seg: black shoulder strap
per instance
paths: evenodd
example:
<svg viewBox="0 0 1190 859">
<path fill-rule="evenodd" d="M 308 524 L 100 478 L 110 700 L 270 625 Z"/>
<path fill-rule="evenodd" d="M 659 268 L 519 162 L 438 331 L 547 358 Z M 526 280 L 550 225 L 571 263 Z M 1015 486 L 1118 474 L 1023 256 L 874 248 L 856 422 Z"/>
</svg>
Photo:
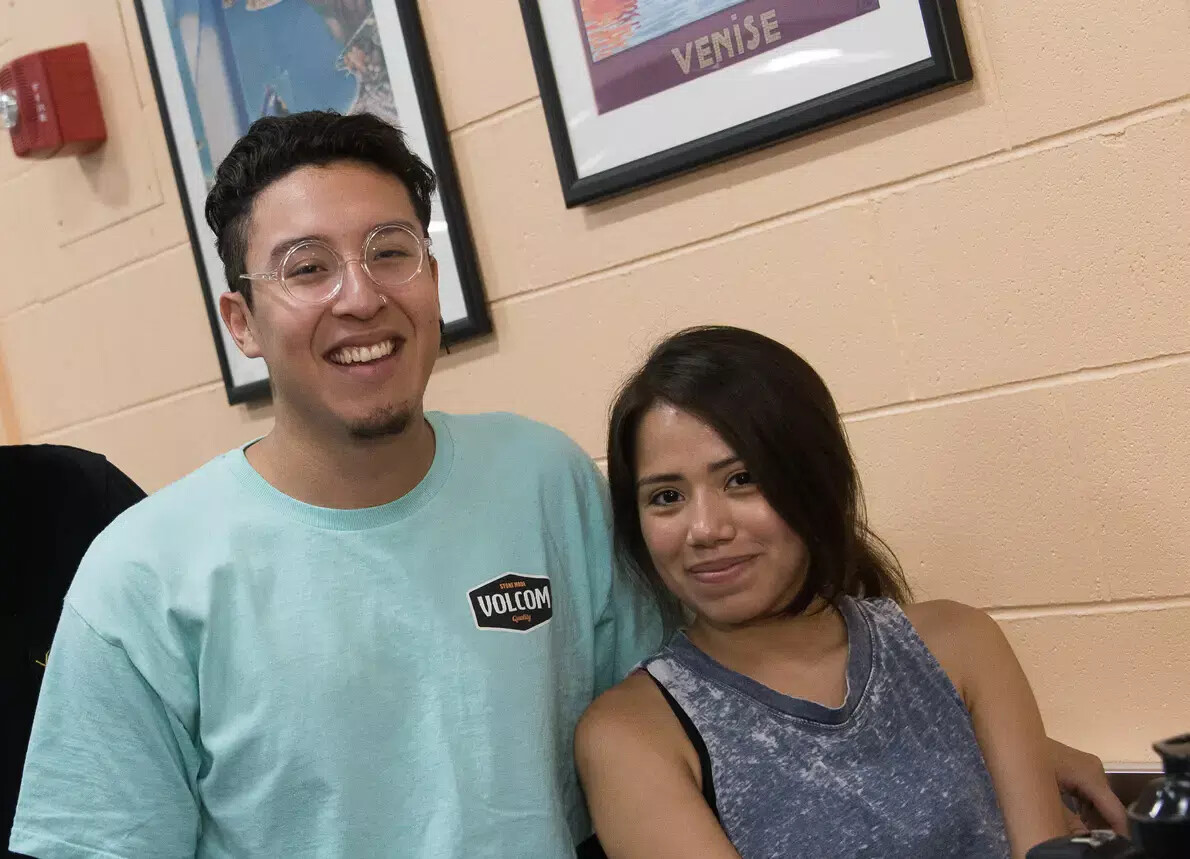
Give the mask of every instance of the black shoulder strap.
<svg viewBox="0 0 1190 859">
<path fill-rule="evenodd" d="M 699 731 L 687 714 L 662 683 L 646 671 L 645 672 L 656 685 L 679 721 L 696 752 L 700 763 L 703 797 L 713 812 L 717 821 L 720 820 L 713 781 L 710 756 L 704 741 Z"/>
</svg>

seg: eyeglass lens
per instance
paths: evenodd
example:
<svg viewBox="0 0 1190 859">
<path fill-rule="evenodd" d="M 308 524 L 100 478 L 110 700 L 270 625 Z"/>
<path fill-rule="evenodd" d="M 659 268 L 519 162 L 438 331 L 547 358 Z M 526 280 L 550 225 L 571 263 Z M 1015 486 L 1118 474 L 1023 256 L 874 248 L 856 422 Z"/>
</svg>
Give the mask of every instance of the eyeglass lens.
<svg viewBox="0 0 1190 859">
<path fill-rule="evenodd" d="M 332 248 L 320 242 L 310 241 L 295 245 L 284 258 L 281 275 L 284 287 L 298 300 L 315 302 L 325 300 L 338 288 L 342 275 L 343 261 Z M 405 227 L 393 226 L 377 231 L 369 240 L 364 250 L 362 265 L 369 276 L 379 287 L 396 287 L 408 282 L 418 274 L 423 264 L 424 247 L 421 240 Z"/>
</svg>

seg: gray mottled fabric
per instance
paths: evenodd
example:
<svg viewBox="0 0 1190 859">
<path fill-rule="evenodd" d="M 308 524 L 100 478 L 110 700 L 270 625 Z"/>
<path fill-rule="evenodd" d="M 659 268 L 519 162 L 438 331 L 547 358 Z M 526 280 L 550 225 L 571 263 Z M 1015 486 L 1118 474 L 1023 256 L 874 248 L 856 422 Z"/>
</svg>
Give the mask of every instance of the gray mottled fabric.
<svg viewBox="0 0 1190 859">
<path fill-rule="evenodd" d="M 661 653 L 645 662 L 645 668 L 674 698 L 701 734 L 710 757 L 718 813 L 727 834 L 744 859 L 767 857 L 862 857 L 929 859 L 997 859 L 1010 856 L 1002 815 L 966 709 L 953 685 L 896 604 L 888 600 L 844 600 L 840 605 L 849 636 L 846 702 L 838 710 L 786 696 L 720 665 L 679 633 Z"/>
</svg>

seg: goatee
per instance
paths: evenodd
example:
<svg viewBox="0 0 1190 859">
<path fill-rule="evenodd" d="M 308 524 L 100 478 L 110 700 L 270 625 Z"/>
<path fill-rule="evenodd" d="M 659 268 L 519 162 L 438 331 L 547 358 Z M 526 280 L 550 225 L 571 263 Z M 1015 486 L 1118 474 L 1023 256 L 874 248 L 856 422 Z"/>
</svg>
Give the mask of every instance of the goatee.
<svg viewBox="0 0 1190 859">
<path fill-rule="evenodd" d="M 348 426 L 348 432 L 354 439 L 363 440 L 373 440 L 401 434 L 407 429 L 412 419 L 412 410 L 407 406 L 382 408 L 367 417 Z"/>
</svg>

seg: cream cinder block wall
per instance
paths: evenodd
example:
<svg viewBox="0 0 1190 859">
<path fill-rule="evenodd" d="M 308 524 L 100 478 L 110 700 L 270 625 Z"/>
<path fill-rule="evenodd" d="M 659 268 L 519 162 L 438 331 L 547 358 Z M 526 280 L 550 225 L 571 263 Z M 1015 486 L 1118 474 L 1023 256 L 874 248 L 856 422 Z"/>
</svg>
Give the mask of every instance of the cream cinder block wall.
<svg viewBox="0 0 1190 859">
<path fill-rule="evenodd" d="M 578 210 L 564 209 L 516 0 L 422 0 L 422 10 L 497 332 L 494 338 L 444 357 L 430 387 L 431 406 L 461 411 L 512 409 L 558 425 L 600 456 L 605 408 L 615 384 L 657 336 L 684 324 L 717 321 L 754 327 L 796 347 L 823 372 L 845 411 L 877 528 L 897 550 L 921 595 L 966 600 L 993 610 L 1009 633 L 1034 684 L 1052 735 L 1114 760 L 1151 761 L 1150 741 L 1190 727 L 1190 681 L 1179 658 L 1190 640 L 1190 7 L 1182 0 L 1124 4 L 1106 0 L 959 0 L 977 80 L 964 86 L 720 165 L 616 201 Z M 269 427 L 269 406 L 230 408 L 225 401 L 131 0 L 6 0 L 0 3 L 0 60 L 66 40 L 86 39 L 94 51 L 112 142 L 84 159 L 30 163 L 0 151 L 0 439 L 74 444 L 103 452 L 151 490 Z"/>
</svg>

